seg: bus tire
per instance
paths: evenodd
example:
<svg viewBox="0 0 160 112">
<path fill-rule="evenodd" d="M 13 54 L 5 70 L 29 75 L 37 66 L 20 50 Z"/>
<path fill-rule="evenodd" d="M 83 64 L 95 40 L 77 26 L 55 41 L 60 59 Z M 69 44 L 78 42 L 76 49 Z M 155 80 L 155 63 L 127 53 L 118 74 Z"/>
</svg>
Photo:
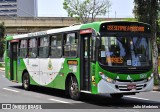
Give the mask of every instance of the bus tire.
<svg viewBox="0 0 160 112">
<path fill-rule="evenodd" d="M 74 100 L 79 100 L 80 96 L 80 93 L 77 80 L 76 81 L 76 77 L 72 76 L 71 77 L 71 78 L 69 82 L 69 86 L 68 90 L 69 88 L 69 93 L 70 97 Z"/>
<path fill-rule="evenodd" d="M 28 72 L 25 72 L 23 76 L 23 80 L 22 85 L 25 90 L 30 90 L 30 80 Z"/>
<path fill-rule="evenodd" d="M 111 97 L 117 99 L 119 99 L 123 97 L 123 94 L 110 94 Z"/>
</svg>

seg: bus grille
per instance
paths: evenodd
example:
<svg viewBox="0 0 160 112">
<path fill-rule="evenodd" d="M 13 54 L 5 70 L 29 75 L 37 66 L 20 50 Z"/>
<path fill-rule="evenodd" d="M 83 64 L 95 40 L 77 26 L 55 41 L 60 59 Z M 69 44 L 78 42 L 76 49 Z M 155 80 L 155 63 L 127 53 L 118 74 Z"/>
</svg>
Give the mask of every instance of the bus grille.
<svg viewBox="0 0 160 112">
<path fill-rule="evenodd" d="M 121 91 L 131 91 L 134 89 L 129 89 L 128 90 L 127 85 L 115 85 L 115 87 Z M 142 90 L 145 86 L 146 88 L 146 84 L 136 84 L 136 88 L 134 90 Z"/>
</svg>

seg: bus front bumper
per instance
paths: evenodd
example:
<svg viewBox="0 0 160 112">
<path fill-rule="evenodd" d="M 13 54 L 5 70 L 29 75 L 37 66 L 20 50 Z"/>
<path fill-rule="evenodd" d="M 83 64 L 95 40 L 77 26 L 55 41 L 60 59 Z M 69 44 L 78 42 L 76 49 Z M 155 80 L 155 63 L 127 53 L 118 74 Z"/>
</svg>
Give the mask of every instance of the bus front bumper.
<svg viewBox="0 0 160 112">
<path fill-rule="evenodd" d="M 123 94 L 128 93 L 134 93 L 146 91 L 152 91 L 153 89 L 153 85 L 154 79 L 153 77 L 150 81 L 146 81 L 132 82 L 116 82 L 115 84 L 107 82 L 106 81 L 102 79 L 98 84 L 97 87 L 98 85 L 98 94 L 111 93 L 109 94 L 120 93 L 125 93 Z M 135 88 L 131 89 L 128 89 L 128 85 L 135 85 Z"/>
</svg>

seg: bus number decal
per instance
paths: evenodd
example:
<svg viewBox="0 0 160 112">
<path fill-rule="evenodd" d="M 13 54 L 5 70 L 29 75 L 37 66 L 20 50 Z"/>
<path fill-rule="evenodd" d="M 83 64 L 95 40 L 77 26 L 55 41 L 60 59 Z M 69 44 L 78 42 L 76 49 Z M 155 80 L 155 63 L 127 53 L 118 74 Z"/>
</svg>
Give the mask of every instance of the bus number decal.
<svg viewBox="0 0 160 112">
<path fill-rule="evenodd" d="M 107 63 L 116 63 L 120 64 L 123 63 L 123 58 L 121 57 L 107 57 L 106 60 Z"/>
<path fill-rule="evenodd" d="M 78 65 L 78 62 L 75 60 L 69 60 L 67 61 L 68 65 Z"/>
</svg>

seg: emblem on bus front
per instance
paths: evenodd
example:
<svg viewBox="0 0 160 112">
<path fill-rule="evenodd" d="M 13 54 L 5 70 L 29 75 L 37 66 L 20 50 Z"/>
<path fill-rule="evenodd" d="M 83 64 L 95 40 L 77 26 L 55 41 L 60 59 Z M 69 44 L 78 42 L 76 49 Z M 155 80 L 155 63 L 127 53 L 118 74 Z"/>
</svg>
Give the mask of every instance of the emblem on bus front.
<svg viewBox="0 0 160 112">
<path fill-rule="evenodd" d="M 140 78 L 143 79 L 147 78 L 147 74 L 140 74 Z"/>
<path fill-rule="evenodd" d="M 132 80 L 132 79 L 128 74 L 127 79 L 128 80 Z"/>
</svg>

